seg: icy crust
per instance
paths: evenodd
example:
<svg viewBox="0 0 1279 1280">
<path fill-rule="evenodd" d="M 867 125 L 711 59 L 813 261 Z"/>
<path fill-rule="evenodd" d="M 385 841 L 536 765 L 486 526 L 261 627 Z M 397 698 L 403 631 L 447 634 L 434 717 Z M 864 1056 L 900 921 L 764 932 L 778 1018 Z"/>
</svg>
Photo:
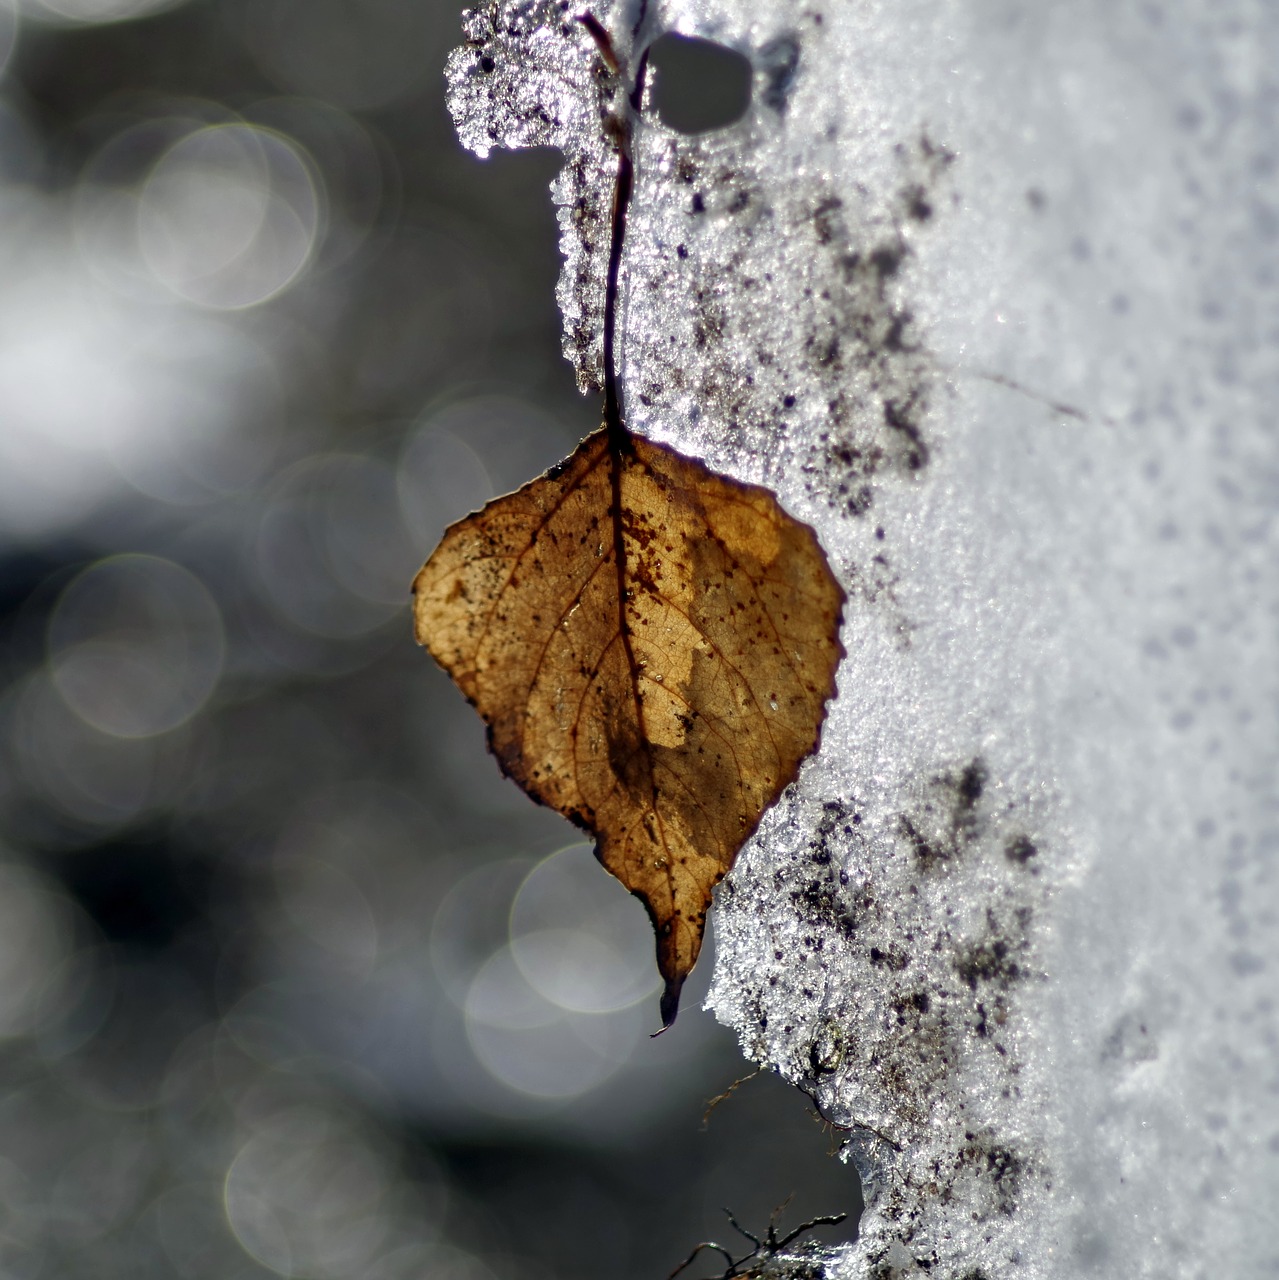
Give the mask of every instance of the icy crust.
<svg viewBox="0 0 1279 1280">
<path fill-rule="evenodd" d="M 636 190 L 625 258 L 623 377 L 629 426 L 641 434 L 690 443 L 725 471 L 811 497 L 838 517 L 861 514 L 869 507 L 875 477 L 911 478 L 927 465 L 929 451 L 921 427 L 933 393 L 936 371 L 922 345 L 903 283 L 915 238 L 925 232 L 937 202 L 949 199 L 950 152 L 922 126 L 864 156 L 848 111 L 822 87 L 822 15 L 777 6 L 768 21 L 736 31 L 716 26 L 715 36 L 750 56 L 755 65 L 752 108 L 737 126 L 701 137 L 678 136 L 649 120 L 636 132 Z M 845 146 L 853 146 L 863 180 L 854 185 L 833 176 L 848 167 Z"/>
<path fill-rule="evenodd" d="M 564 323 L 564 353 L 574 366 L 582 391 L 597 390 L 602 386 L 602 324 L 616 155 L 603 127 L 606 117 L 620 105 L 619 85 L 603 72 L 592 38 L 565 0 L 518 1 L 476 7 L 462 15 L 467 44 L 453 51 L 447 63 L 448 105 L 463 144 L 483 158 L 495 145 L 508 148 L 555 147 L 564 153 L 566 165 L 552 186 L 565 265 L 556 292 Z M 592 11 L 611 29 L 611 13 L 620 6 L 600 3 Z M 633 36 L 624 26 L 615 34 L 621 51 L 629 51 Z"/>
<path fill-rule="evenodd" d="M 723 959 L 713 995 L 716 1014 L 739 1031 L 745 1052 L 807 1092 L 862 1176 L 868 1211 L 842 1275 L 1003 1275 L 1022 1258 L 1035 1227 L 1022 1210 L 1053 1182 L 1034 1084 L 1022 1079 L 1029 1047 L 1024 996 L 1044 984 L 1034 933 L 1048 893 L 1038 863 L 1042 803 L 1008 796 L 978 756 L 901 788 L 849 793 L 845 781 L 818 759 L 799 787 L 784 797 L 720 891 L 715 932 Z"/>
<path fill-rule="evenodd" d="M 919 429 L 935 371 L 921 352 L 897 279 L 914 233 L 932 217 L 937 184 L 951 156 L 922 129 L 889 145 L 864 150 L 844 104 L 827 92 L 824 41 L 822 13 L 763 4 L 755 15 L 739 4 L 696 20 L 682 6 L 639 2 L 592 5 L 624 59 L 662 30 L 696 30 L 750 55 L 756 69 L 752 106 L 740 124 L 700 138 L 677 135 L 646 114 L 635 124 L 635 187 L 623 266 L 620 352 L 629 426 L 640 434 L 684 442 L 735 474 L 776 481 L 788 465 L 813 475 L 840 470 L 834 491 L 854 511 L 868 504 L 868 478 L 885 469 L 918 471 L 928 454 Z M 583 390 L 599 389 L 604 288 L 616 156 L 603 122 L 621 106 L 619 87 L 604 71 L 589 35 L 565 0 L 507 0 L 470 10 L 463 16 L 467 42 L 448 61 L 449 105 L 463 143 L 482 157 L 493 148 L 558 147 L 567 162 L 551 188 L 560 227 L 563 268 L 556 292 L 564 323 L 563 347 Z M 865 179 L 852 188 L 830 176 L 848 166 L 847 147 Z M 802 443 L 796 456 L 778 456 L 778 441 Z"/>
</svg>

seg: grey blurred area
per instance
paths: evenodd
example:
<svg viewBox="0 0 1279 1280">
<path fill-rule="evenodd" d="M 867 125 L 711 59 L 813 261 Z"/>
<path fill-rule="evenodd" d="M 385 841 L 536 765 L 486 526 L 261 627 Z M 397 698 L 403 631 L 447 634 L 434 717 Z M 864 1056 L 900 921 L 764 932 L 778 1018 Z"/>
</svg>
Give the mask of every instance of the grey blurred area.
<svg viewBox="0 0 1279 1280">
<path fill-rule="evenodd" d="M 459 149 L 443 105 L 443 57 L 460 38 L 457 6 L 420 0 L 30 0 L 0 9 L 0 1279 L 131 1277 L 508 1278 L 665 1276 L 701 1238 L 733 1239 L 722 1206 L 757 1233 L 788 1196 L 781 1223 L 861 1208 L 857 1182 L 800 1096 L 766 1075 L 746 1082 L 703 1121 L 708 1102 L 749 1070 L 731 1036 L 699 1009 L 713 957 L 705 956 L 674 1030 L 658 1039 L 651 931 L 640 907 L 598 867 L 574 830 L 501 779 L 476 717 L 410 637 L 407 584 L 448 523 L 559 460 L 598 422 L 559 353 L 551 155 L 497 155 L 483 164 Z M 685 1274 L 718 1275 L 714 1257 Z"/>
</svg>

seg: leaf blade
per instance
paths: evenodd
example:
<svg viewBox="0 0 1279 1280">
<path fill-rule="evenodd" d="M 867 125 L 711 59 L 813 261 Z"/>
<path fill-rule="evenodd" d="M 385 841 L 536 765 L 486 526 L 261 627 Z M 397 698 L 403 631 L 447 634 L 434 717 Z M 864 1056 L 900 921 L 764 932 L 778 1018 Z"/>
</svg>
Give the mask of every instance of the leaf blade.
<svg viewBox="0 0 1279 1280">
<path fill-rule="evenodd" d="M 786 514 L 768 490 L 722 477 L 668 447 L 606 429 L 593 434 L 558 468 L 452 526 L 414 582 L 415 633 L 481 714 L 502 769 L 537 800 L 553 807 L 596 836 L 598 859 L 646 906 L 656 930 L 664 1026 L 674 1020 L 680 987 L 699 954 L 712 890 L 816 743 L 843 649 L 838 637 L 844 598 L 812 530 Z"/>
</svg>

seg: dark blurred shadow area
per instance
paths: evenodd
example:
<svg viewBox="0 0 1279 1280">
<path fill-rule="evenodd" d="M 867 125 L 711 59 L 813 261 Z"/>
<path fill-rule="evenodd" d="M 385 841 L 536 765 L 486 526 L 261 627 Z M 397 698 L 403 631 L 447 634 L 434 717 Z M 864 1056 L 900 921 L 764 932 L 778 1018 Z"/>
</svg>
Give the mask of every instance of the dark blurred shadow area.
<svg viewBox="0 0 1279 1280">
<path fill-rule="evenodd" d="M 725 1234 L 720 1204 L 760 1231 L 774 1206 L 795 1192 L 787 1221 L 859 1207 L 857 1184 L 795 1094 L 768 1077 L 747 1083 L 701 1127 L 706 1101 L 748 1069 L 730 1036 L 699 1009 L 712 961 L 705 957 L 676 1027 L 658 1040 L 652 933 L 640 907 L 597 867 L 570 827 L 501 780 L 476 717 L 410 638 L 407 585 L 447 523 L 559 460 L 597 423 L 559 352 L 551 155 L 502 155 L 482 164 L 459 149 L 443 105 L 443 57 L 460 38 L 457 5 L 414 0 L 25 0 L 19 12 L 0 0 L 0 1151 L 0 1276 L 449 1279 L 665 1275 L 699 1238 Z"/>
</svg>

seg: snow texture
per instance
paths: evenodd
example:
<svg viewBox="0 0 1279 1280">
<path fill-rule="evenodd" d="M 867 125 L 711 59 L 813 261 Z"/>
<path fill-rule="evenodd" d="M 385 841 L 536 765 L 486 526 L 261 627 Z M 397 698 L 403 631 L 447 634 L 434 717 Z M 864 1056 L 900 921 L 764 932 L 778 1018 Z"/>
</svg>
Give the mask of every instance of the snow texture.
<svg viewBox="0 0 1279 1280">
<path fill-rule="evenodd" d="M 776 0 L 655 0 L 595 7 L 625 59 L 668 29 L 725 42 L 753 60 L 755 94 L 745 119 L 718 133 L 685 138 L 646 116 L 635 126 L 636 186 L 623 266 L 622 385 L 628 424 L 744 479 L 765 483 L 818 532 L 850 597 L 843 637 L 848 655 L 819 750 L 746 848 L 718 894 L 713 1010 L 739 1033 L 744 1051 L 810 1093 L 862 1174 L 869 1202 L 857 1242 L 820 1263 L 830 1278 L 1202 1277 L 1279 1275 L 1279 514 L 1279 9 L 1263 0 L 1087 0 L 776 4 Z M 613 155 L 603 121 L 622 101 L 572 11 L 544 0 L 508 1 L 467 15 L 468 45 L 450 60 L 451 105 L 467 146 L 558 146 L 566 350 L 584 387 L 596 386 Z M 821 1269 L 810 1250 L 791 1273 Z"/>
</svg>

